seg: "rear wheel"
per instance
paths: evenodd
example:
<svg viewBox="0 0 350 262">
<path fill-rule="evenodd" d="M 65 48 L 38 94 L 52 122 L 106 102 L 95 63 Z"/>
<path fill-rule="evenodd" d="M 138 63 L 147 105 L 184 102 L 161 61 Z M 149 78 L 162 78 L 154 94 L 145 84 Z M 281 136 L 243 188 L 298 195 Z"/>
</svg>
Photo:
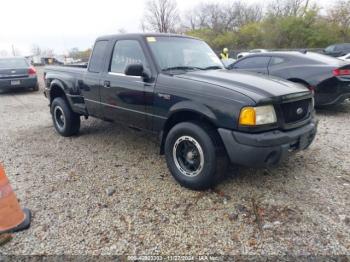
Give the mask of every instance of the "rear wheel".
<svg viewBox="0 0 350 262">
<path fill-rule="evenodd" d="M 60 97 L 58 97 L 53 100 L 51 107 L 52 118 L 53 120 L 54 126 L 57 132 L 61 135 L 67 137 L 78 134 L 80 127 L 80 116 L 72 111 L 69 106 L 66 100 Z"/>
<path fill-rule="evenodd" d="M 218 182 L 220 177 L 226 172 L 228 162 L 226 154 L 220 142 L 221 142 L 216 131 L 207 125 L 195 122 L 184 122 L 176 125 L 170 130 L 165 143 L 165 154 L 168 167 L 174 178 L 183 186 L 191 189 L 200 190 L 206 189 L 212 187 Z"/>
</svg>

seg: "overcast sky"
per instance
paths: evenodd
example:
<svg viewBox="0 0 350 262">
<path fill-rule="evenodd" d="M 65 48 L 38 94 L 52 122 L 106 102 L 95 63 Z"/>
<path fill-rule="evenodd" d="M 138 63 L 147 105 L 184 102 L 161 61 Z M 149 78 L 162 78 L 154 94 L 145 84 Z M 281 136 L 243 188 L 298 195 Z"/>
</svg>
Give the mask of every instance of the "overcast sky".
<svg viewBox="0 0 350 262">
<path fill-rule="evenodd" d="M 26 0 L 1 0 L 0 9 L 0 51 L 5 50 L 10 54 L 12 45 L 21 52 L 21 55 L 28 55 L 33 44 L 37 44 L 43 49 L 49 48 L 54 49 L 55 53 L 61 54 L 75 46 L 82 50 L 92 46 L 95 38 L 100 35 L 117 33 L 121 28 L 129 32 L 141 32 L 140 23 L 145 5 L 146 0 L 39 0 L 32 1 Z M 214 0 L 177 0 L 178 6 L 180 12 L 190 9 L 202 2 L 213 2 Z M 319 4 L 325 5 L 331 0 L 317 0 Z M 251 3 L 259 3 L 259 0 L 244 0 Z M 228 0 L 215 0 L 223 2 Z"/>
</svg>

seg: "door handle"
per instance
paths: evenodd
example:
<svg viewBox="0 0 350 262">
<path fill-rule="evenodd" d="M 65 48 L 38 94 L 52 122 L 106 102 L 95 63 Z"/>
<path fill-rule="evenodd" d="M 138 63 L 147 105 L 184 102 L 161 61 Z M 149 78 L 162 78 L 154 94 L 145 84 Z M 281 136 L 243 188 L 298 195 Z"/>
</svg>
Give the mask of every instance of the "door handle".
<svg viewBox="0 0 350 262">
<path fill-rule="evenodd" d="M 104 81 L 103 87 L 104 86 L 106 88 L 110 88 L 110 81 Z"/>
</svg>

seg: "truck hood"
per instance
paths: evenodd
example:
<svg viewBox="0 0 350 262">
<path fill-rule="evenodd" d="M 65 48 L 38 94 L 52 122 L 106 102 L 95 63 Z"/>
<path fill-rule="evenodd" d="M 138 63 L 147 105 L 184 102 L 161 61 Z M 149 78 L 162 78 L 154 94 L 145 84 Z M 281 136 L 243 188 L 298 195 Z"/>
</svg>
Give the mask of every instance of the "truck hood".
<svg viewBox="0 0 350 262">
<path fill-rule="evenodd" d="M 224 70 L 195 71 L 184 73 L 186 74 L 177 75 L 177 77 L 190 80 L 197 81 L 218 86 L 238 92 L 247 96 L 257 102 L 271 98 L 280 98 L 292 96 L 298 93 L 304 94 L 311 93 L 308 89 L 300 85 L 278 78 L 270 76 L 248 72 L 241 72 L 231 71 L 223 69 Z"/>
</svg>

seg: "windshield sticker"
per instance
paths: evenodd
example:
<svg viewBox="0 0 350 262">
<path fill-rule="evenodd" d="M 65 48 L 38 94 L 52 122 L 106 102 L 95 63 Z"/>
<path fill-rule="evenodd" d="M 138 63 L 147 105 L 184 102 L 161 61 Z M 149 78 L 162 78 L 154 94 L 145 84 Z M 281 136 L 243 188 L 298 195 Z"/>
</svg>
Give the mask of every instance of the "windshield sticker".
<svg viewBox="0 0 350 262">
<path fill-rule="evenodd" d="M 154 37 L 147 37 L 147 41 L 150 42 L 156 42 L 156 38 Z"/>
</svg>

